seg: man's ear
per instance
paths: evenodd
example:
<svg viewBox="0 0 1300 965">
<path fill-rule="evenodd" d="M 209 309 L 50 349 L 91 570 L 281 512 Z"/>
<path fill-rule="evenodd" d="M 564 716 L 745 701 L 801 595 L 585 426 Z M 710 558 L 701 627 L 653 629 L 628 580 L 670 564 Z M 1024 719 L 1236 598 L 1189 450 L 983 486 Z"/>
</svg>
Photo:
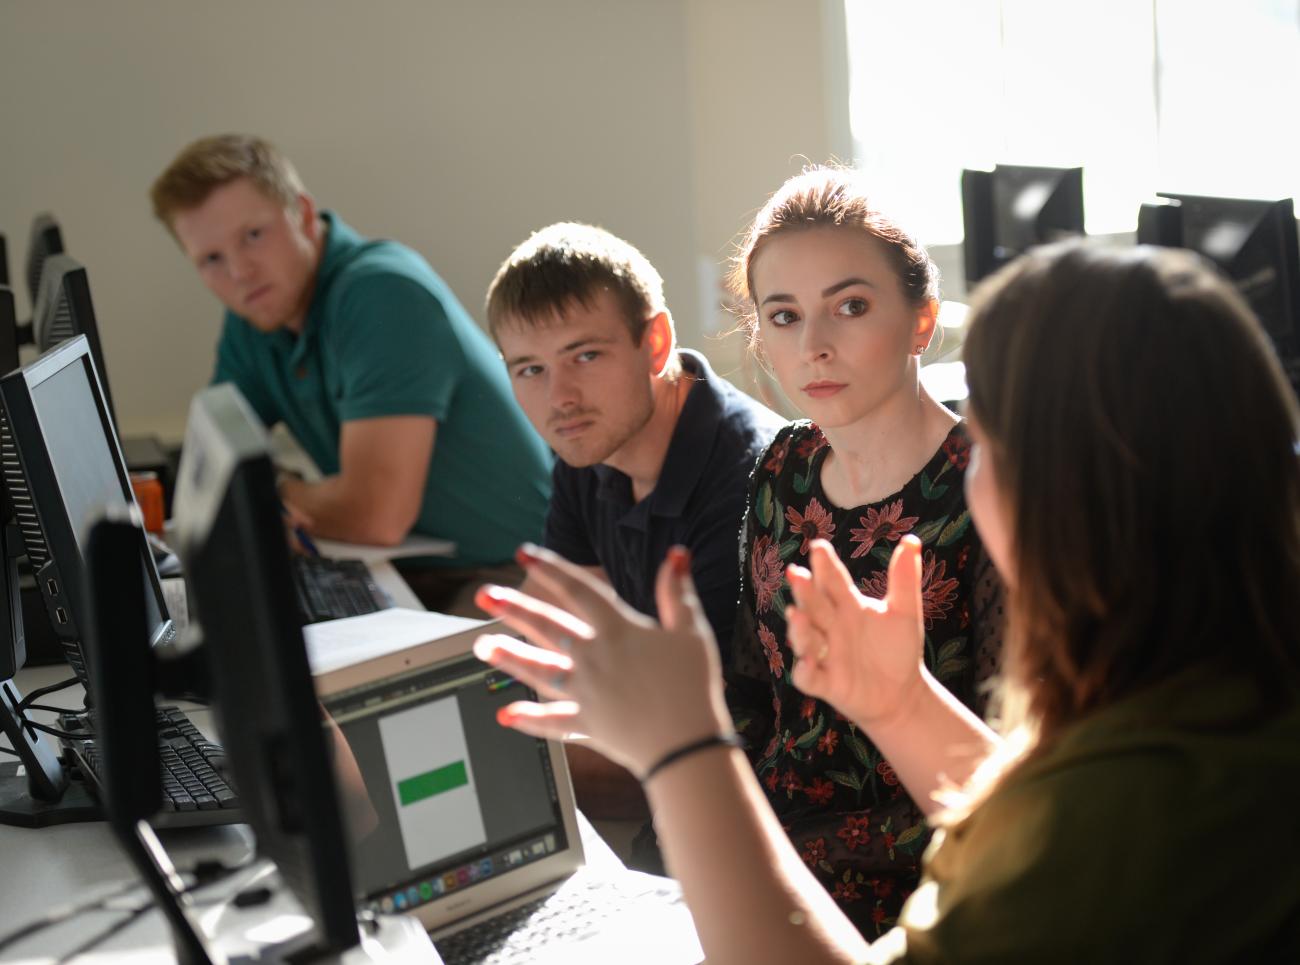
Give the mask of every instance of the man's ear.
<svg viewBox="0 0 1300 965">
<path fill-rule="evenodd" d="M 644 337 L 650 353 L 651 371 L 656 374 L 662 373 L 672 357 L 675 347 L 674 332 L 670 313 L 663 309 L 648 322 Z"/>
<path fill-rule="evenodd" d="M 301 229 L 307 237 L 313 241 L 319 240 L 321 225 L 317 206 L 311 195 L 304 192 L 299 194 L 296 201 L 297 215 Z"/>
</svg>

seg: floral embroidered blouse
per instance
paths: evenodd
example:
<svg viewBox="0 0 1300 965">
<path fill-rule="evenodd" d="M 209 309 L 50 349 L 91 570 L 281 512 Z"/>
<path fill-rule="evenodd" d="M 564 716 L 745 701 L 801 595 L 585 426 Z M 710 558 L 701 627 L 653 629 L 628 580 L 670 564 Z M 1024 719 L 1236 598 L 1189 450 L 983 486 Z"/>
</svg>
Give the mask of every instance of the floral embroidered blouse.
<svg viewBox="0 0 1300 965">
<path fill-rule="evenodd" d="M 729 706 L 752 763 L 772 805 L 805 862 L 865 936 L 881 934 L 896 920 L 903 901 L 918 883 L 920 856 L 930 836 L 920 810 L 906 794 L 888 761 L 854 725 L 828 705 L 793 688 L 788 675 L 794 658 L 786 642 L 785 609 L 792 599 L 783 571 L 789 563 L 806 564 L 811 539 L 830 539 L 862 593 L 880 598 L 885 594 L 888 562 L 898 539 L 911 532 L 922 541 L 922 584 L 926 666 L 963 701 L 978 709 L 976 682 L 994 672 L 1000 645 L 1001 601 L 998 583 L 970 520 L 962 486 L 971 448 L 964 426 L 956 425 L 928 463 L 901 491 L 870 505 L 839 509 L 825 495 L 819 478 L 828 443 L 818 426 L 804 421 L 783 428 L 760 459 L 752 479 L 742 544 L 742 590 L 731 659 L 725 669 Z"/>
</svg>

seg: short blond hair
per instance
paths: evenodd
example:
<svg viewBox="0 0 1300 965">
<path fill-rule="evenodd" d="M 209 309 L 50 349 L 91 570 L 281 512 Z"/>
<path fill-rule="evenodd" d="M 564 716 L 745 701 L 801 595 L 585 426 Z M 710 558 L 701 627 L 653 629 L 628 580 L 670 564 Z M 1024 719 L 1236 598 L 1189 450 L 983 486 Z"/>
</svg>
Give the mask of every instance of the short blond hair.
<svg viewBox="0 0 1300 965">
<path fill-rule="evenodd" d="M 270 142 L 254 135 L 224 134 L 199 139 L 185 147 L 153 183 L 150 196 L 155 216 L 170 229 L 175 214 L 201 205 L 215 189 L 240 178 L 247 178 L 266 196 L 282 203 L 287 207 L 295 205 L 305 190 L 301 179 L 291 162 Z"/>
</svg>

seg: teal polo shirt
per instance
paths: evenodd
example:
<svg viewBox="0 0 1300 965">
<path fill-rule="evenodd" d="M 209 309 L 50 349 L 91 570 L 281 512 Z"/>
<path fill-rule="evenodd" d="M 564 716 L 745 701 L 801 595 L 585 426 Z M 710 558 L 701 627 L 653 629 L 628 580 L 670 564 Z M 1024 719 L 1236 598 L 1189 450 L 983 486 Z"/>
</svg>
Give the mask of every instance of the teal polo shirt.
<svg viewBox="0 0 1300 965">
<path fill-rule="evenodd" d="M 398 415 L 427 415 L 437 420 L 437 431 L 416 532 L 455 541 L 459 551 L 450 566 L 507 562 L 522 541 L 540 541 L 550 492 L 551 453 L 515 404 L 505 369 L 494 346 L 423 257 L 399 243 L 363 238 L 331 212 L 323 213 L 328 229 L 312 298 L 301 335 L 283 329 L 265 334 L 228 310 L 218 346 L 213 383 L 234 382 L 268 427 L 283 421 L 326 476 L 340 472 L 340 428 L 346 421 Z"/>
</svg>

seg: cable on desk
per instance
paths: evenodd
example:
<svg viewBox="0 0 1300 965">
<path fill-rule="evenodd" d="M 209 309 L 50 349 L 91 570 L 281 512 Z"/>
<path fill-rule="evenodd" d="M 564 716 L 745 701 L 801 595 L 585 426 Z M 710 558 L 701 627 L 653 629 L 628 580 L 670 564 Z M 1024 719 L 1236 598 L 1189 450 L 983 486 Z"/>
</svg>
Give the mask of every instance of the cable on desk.
<svg viewBox="0 0 1300 965">
<path fill-rule="evenodd" d="M 36 709 L 51 709 L 59 713 L 67 712 L 70 708 L 47 708 L 37 707 L 34 702 L 45 696 L 68 688 L 80 682 L 78 677 L 73 676 L 54 684 L 35 689 L 20 700 L 17 705 L 17 709 L 20 713 L 30 707 Z"/>
<path fill-rule="evenodd" d="M 105 942 L 115 935 L 122 931 L 154 907 L 155 903 L 150 901 L 144 904 L 131 909 L 119 919 L 68 952 L 58 959 L 57 965 L 63 965 L 82 954 Z"/>
<path fill-rule="evenodd" d="M 37 703 L 29 703 L 25 701 L 20 706 L 23 711 L 32 710 L 43 711 L 56 714 L 65 714 L 70 713 L 69 708 Z"/>
<path fill-rule="evenodd" d="M 133 890 L 144 887 L 142 880 L 134 880 L 100 897 L 78 905 L 64 906 L 9 933 L 0 937 L 0 951 L 37 932 L 56 925 L 74 916 L 99 909 Z"/>
<path fill-rule="evenodd" d="M 70 740 L 79 741 L 85 741 L 89 735 L 84 732 L 79 733 L 69 732 L 33 721 L 24 716 L 21 721 L 21 725 L 49 735 Z"/>
<path fill-rule="evenodd" d="M 133 890 L 147 887 L 143 880 L 133 880 L 100 897 L 81 904 L 61 907 L 7 934 L 0 937 L 0 951 L 39 931 L 56 926 L 75 916 L 100 910 Z M 182 874 L 195 874 L 196 880 L 181 891 L 178 896 L 185 896 L 222 878 L 246 868 L 258 857 L 255 852 L 231 867 L 219 861 L 204 860 Z M 133 909 L 122 919 L 67 954 L 61 962 L 82 953 L 101 943 L 126 927 L 143 913 L 157 905 L 151 897 L 146 903 Z"/>
</svg>

